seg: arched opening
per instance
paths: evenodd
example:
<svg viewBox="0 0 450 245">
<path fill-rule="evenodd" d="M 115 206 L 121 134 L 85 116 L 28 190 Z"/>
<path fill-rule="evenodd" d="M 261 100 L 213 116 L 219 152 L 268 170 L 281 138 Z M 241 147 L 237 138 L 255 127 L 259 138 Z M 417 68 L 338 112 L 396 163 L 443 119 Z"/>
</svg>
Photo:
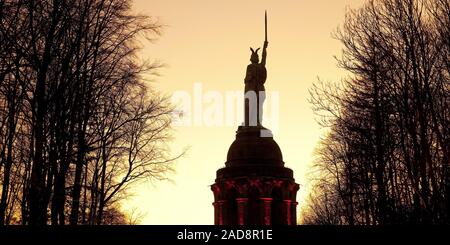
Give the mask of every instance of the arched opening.
<svg viewBox="0 0 450 245">
<path fill-rule="evenodd" d="M 237 225 L 238 223 L 238 207 L 236 199 L 238 195 L 237 189 L 233 188 L 227 191 L 224 214 L 224 224 L 227 225 Z"/>
<path fill-rule="evenodd" d="M 286 224 L 284 215 L 283 208 L 282 192 L 281 188 L 277 187 L 275 187 L 272 191 L 272 202 L 271 211 L 272 225 L 277 225 Z"/>
<path fill-rule="evenodd" d="M 249 197 L 248 206 L 248 224 L 252 225 L 263 224 L 263 216 L 260 210 L 261 210 L 260 191 L 256 188 L 254 187 L 249 190 L 248 196 Z"/>
</svg>

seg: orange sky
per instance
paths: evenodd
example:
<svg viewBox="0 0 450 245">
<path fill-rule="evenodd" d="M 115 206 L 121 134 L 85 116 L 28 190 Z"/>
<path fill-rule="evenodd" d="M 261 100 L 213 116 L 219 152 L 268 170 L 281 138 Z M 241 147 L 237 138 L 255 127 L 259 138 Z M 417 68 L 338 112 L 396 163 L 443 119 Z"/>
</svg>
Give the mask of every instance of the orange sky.
<svg viewBox="0 0 450 245">
<path fill-rule="evenodd" d="M 346 7 L 356 8 L 365 0 L 229 0 L 225 1 L 213 0 L 134 0 L 134 8 L 136 12 L 158 17 L 166 27 L 162 36 L 152 44 L 146 43 L 141 57 L 164 62 L 167 66 L 160 71 L 161 77 L 154 78 L 156 87 L 169 96 L 176 91 L 184 91 L 193 96 L 194 83 L 200 84 L 204 92 L 212 91 L 224 95 L 228 91 L 242 91 L 246 67 L 249 62 L 250 52 L 249 47 L 260 47 L 264 40 L 264 10 L 267 9 L 269 17 L 269 43 L 267 63 L 268 77 L 265 88 L 269 94 L 265 108 L 270 104 L 270 92 L 279 93 L 279 112 L 277 124 L 263 123 L 268 129 L 275 127 L 274 138 L 281 147 L 286 166 L 294 170 L 296 182 L 301 185 L 298 200 L 300 209 L 308 192 L 306 175 L 313 158 L 313 152 L 321 134 L 308 101 L 309 95 L 308 90 L 319 76 L 322 80 L 337 81 L 346 74 L 336 66 L 334 55 L 340 55 L 341 45 L 331 37 L 331 32 L 343 22 Z M 136 208 L 146 214 L 142 224 L 213 224 L 213 196 L 209 186 L 214 182 L 216 170 L 224 166 L 228 148 L 234 138 L 239 121 L 235 120 L 235 126 L 210 126 L 203 124 L 174 127 L 174 141 L 170 144 L 175 154 L 186 147 L 190 147 L 186 155 L 175 164 L 176 173 L 169 176 L 172 181 L 144 183 L 133 190 L 134 195 L 125 205 L 126 209 Z M 207 108 L 208 104 L 204 103 L 202 108 Z"/>
</svg>

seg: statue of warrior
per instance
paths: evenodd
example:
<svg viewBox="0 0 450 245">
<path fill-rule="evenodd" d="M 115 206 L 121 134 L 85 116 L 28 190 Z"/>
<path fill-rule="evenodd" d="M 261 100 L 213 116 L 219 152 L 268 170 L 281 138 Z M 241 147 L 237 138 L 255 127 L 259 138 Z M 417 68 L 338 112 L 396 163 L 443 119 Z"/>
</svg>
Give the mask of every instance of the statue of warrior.
<svg viewBox="0 0 450 245">
<path fill-rule="evenodd" d="M 258 54 L 259 48 L 255 50 L 251 47 L 250 49 L 252 53 L 250 59 L 251 63 L 247 67 L 245 80 L 245 126 L 262 126 L 262 117 L 263 105 L 265 98 L 265 89 L 264 84 L 266 80 L 267 76 L 267 72 L 265 67 L 266 61 L 267 52 L 266 50 L 269 42 L 265 41 L 263 49 L 261 62 L 259 64 L 259 58 Z"/>
</svg>

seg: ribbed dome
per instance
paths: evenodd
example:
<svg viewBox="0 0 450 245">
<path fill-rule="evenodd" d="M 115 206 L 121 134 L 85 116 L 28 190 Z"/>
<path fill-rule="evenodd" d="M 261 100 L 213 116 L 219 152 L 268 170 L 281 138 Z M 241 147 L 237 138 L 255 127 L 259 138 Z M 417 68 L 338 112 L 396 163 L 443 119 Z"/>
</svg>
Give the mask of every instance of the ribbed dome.
<svg viewBox="0 0 450 245">
<path fill-rule="evenodd" d="M 266 129 L 258 127 L 239 127 L 237 132 L 235 141 L 231 145 L 228 152 L 226 165 L 227 167 L 249 165 L 267 165 L 282 166 L 284 165 L 280 148 L 270 135 L 264 135 L 265 132 L 271 132 Z M 268 136 L 266 137 L 260 137 L 262 136 Z"/>
</svg>

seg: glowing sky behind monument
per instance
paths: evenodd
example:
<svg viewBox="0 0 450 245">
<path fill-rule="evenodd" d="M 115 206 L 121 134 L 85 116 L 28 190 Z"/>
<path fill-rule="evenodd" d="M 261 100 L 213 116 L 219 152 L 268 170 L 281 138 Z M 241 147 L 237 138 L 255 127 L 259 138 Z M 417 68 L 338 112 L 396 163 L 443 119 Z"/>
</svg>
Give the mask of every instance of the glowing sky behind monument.
<svg viewBox="0 0 450 245">
<path fill-rule="evenodd" d="M 309 190 L 306 177 L 313 159 L 313 152 L 322 132 L 314 119 L 314 115 L 308 102 L 309 95 L 308 90 L 319 77 L 324 80 L 337 81 L 345 76 L 344 72 L 336 66 L 336 61 L 333 56 L 340 56 L 341 44 L 331 37 L 331 33 L 343 22 L 346 7 L 356 8 L 362 4 L 365 0 L 248 0 L 244 1 L 234 0 L 223 1 L 207 0 L 135 0 L 133 8 L 136 12 L 158 17 L 165 26 L 162 36 L 152 44 L 146 43 L 141 57 L 164 62 L 167 66 L 159 71 L 161 76 L 153 77 L 155 86 L 165 94 L 169 95 L 177 91 L 184 91 L 194 96 L 194 87 L 200 85 L 203 93 L 210 91 L 225 95 L 227 91 L 243 91 L 243 81 L 246 67 L 249 63 L 250 52 L 249 47 L 261 47 L 264 40 L 264 10 L 268 9 L 269 25 L 269 42 L 267 63 L 268 77 L 266 84 L 267 92 L 276 91 L 279 96 L 279 115 L 277 129 L 274 133 L 274 138 L 281 148 L 286 166 L 294 170 L 295 179 L 301 186 L 297 200 L 300 208 L 305 204 L 304 200 Z M 170 144 L 174 153 L 180 152 L 184 148 L 189 147 L 187 154 L 175 164 L 176 173 L 168 175 L 171 181 L 144 183 L 129 192 L 134 194 L 125 205 L 126 209 L 137 208 L 146 214 L 142 224 L 213 224 L 213 196 L 209 186 L 214 182 L 216 170 L 224 166 L 228 148 L 234 139 L 237 126 L 208 126 L 204 122 L 190 125 L 174 127 L 174 140 Z M 271 123 L 263 125 L 271 128 Z"/>
</svg>

